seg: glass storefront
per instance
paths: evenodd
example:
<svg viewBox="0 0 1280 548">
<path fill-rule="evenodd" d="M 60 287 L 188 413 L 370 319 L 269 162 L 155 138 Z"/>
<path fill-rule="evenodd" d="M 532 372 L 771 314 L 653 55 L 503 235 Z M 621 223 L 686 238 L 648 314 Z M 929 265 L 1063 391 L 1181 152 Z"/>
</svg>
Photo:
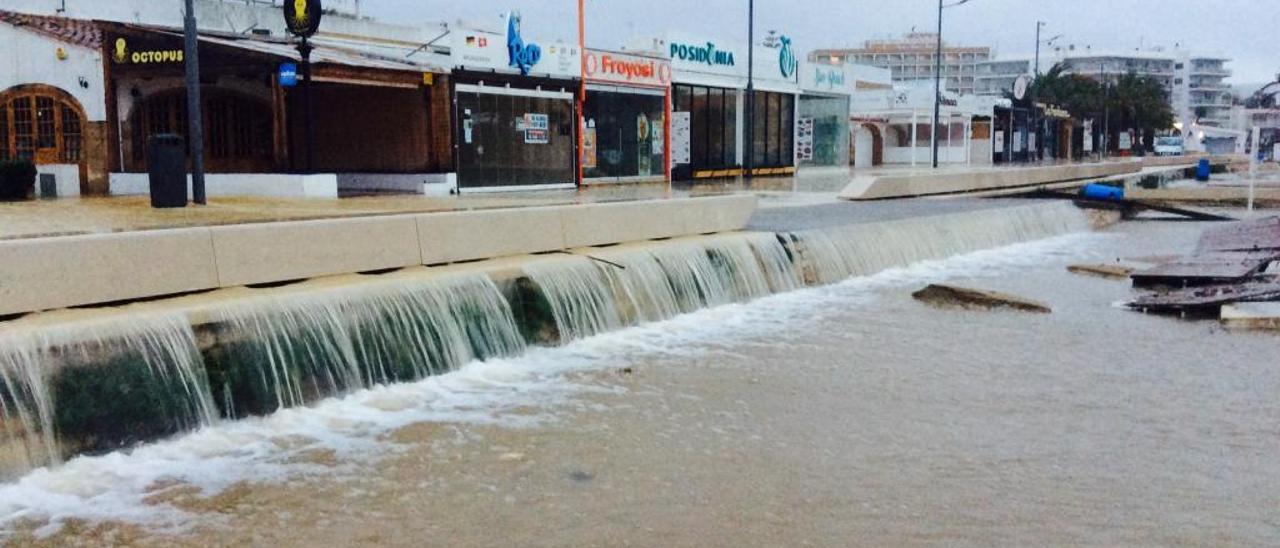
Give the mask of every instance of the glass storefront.
<svg viewBox="0 0 1280 548">
<path fill-rule="evenodd" d="M 505 88 L 486 89 L 482 86 L 458 85 L 456 111 L 458 127 L 458 184 L 461 189 L 509 186 L 520 187 L 574 185 L 576 180 L 574 120 L 574 101 L 573 94 Z"/>
<path fill-rule="evenodd" d="M 584 173 L 586 178 L 594 179 L 611 178 L 665 177 L 664 144 L 664 126 L 665 96 L 660 92 L 650 93 L 638 90 L 634 92 L 589 90 L 586 97 L 585 111 L 587 128 L 584 151 Z"/>
<path fill-rule="evenodd" d="M 795 95 L 758 91 L 755 94 L 755 110 L 752 145 L 752 165 L 757 168 L 792 167 L 794 162 Z"/>
<path fill-rule="evenodd" d="M 731 168 L 737 166 L 737 119 L 739 92 L 735 90 L 702 86 L 678 85 L 673 87 L 674 97 L 674 111 L 690 112 L 690 169 L 694 170 Z"/>
<path fill-rule="evenodd" d="M 800 164 L 807 166 L 841 166 L 849 164 L 849 97 L 802 96 L 799 104 L 801 135 L 797 143 L 799 150 L 797 155 Z"/>
</svg>

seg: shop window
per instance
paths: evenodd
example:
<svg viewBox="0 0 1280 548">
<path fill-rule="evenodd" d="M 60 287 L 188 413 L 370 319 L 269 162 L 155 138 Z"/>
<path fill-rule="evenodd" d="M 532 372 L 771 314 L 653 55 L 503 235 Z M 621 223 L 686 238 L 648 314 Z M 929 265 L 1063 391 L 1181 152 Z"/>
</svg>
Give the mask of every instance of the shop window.
<svg viewBox="0 0 1280 548">
<path fill-rule="evenodd" d="M 576 180 L 575 156 L 576 152 L 574 101 L 568 96 L 544 96 L 533 90 L 524 95 L 514 89 L 509 93 L 492 92 L 481 90 L 459 90 L 455 93 L 459 117 L 458 182 L 464 188 L 512 186 L 570 185 Z"/>
<path fill-rule="evenodd" d="M 83 144 L 82 135 L 83 117 L 79 108 L 70 97 L 50 88 L 37 87 L 29 89 L 20 88 L 0 95 L 0 160 L 25 159 L 41 164 L 62 163 L 77 163 L 81 160 Z"/>
<path fill-rule="evenodd" d="M 594 158 L 588 159 L 585 175 L 590 178 L 625 177 L 645 177 L 664 174 L 663 138 L 664 116 L 664 99 L 662 95 L 648 94 L 641 92 L 613 92 L 589 90 L 585 107 L 590 131 L 594 131 L 596 145 Z"/>
<path fill-rule="evenodd" d="M 737 164 L 737 126 L 738 96 L 735 90 L 698 86 L 676 85 L 674 110 L 690 112 L 691 124 L 691 164 L 696 169 L 732 167 Z"/>
<path fill-rule="evenodd" d="M 794 153 L 794 95 L 766 92 L 756 92 L 754 123 L 751 146 L 753 154 L 753 167 L 788 167 L 793 165 Z"/>
<path fill-rule="evenodd" d="M 11 159 L 10 142 L 10 128 L 9 107 L 0 103 L 0 161 L 6 161 Z"/>
<path fill-rule="evenodd" d="M 262 171 L 272 166 L 272 114 L 266 102 L 232 93 L 206 91 L 204 98 L 203 119 L 206 168 L 212 172 Z M 137 105 L 131 117 L 132 136 L 130 140 L 133 164 L 130 169 L 137 171 L 145 170 L 147 142 L 151 136 L 165 134 L 187 136 L 187 105 L 185 92 L 180 89 L 145 98 Z"/>
</svg>

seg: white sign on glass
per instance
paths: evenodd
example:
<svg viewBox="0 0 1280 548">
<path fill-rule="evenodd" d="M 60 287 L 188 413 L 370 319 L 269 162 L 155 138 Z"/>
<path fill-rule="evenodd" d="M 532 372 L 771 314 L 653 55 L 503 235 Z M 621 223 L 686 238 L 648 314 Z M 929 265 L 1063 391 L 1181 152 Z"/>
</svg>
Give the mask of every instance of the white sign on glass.
<svg viewBox="0 0 1280 548">
<path fill-rule="evenodd" d="M 691 112 L 673 112 L 671 124 L 671 164 L 691 164 Z"/>
</svg>

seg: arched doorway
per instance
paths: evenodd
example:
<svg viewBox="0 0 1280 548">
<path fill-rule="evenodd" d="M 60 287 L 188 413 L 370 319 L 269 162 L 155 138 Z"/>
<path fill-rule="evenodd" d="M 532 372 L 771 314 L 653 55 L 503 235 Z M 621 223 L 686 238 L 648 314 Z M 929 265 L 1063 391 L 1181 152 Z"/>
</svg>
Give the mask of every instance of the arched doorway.
<svg viewBox="0 0 1280 548">
<path fill-rule="evenodd" d="M 30 160 L 37 165 L 54 164 L 83 164 L 83 136 L 85 113 L 79 102 L 67 92 L 51 86 L 32 84 L 13 87 L 0 93 L 0 161 L 20 159 Z"/>
<path fill-rule="evenodd" d="M 208 172 L 235 173 L 266 172 L 273 168 L 272 112 L 268 102 L 225 90 L 207 89 L 203 91 L 203 101 L 205 165 Z M 129 171 L 139 172 L 147 170 L 146 149 L 148 140 L 152 135 L 166 134 L 187 135 L 187 106 L 185 89 L 174 89 L 143 97 L 134 107 L 128 117 L 129 150 L 126 156 Z"/>
<path fill-rule="evenodd" d="M 851 141 L 851 152 L 850 157 L 854 167 L 865 168 L 883 164 L 883 153 L 884 143 L 879 128 L 873 124 L 867 123 L 860 123 L 854 126 L 853 135 Z"/>
</svg>

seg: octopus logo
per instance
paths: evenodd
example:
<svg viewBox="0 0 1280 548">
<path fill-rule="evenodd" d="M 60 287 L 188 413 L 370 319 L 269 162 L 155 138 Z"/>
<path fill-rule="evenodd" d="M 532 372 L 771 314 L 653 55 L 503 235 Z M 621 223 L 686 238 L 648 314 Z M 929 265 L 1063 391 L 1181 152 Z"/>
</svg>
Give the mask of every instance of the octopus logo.
<svg viewBox="0 0 1280 548">
<path fill-rule="evenodd" d="M 113 57 L 116 63 L 124 63 L 129 59 L 128 45 L 125 38 L 117 38 L 115 42 L 115 47 Z"/>
<path fill-rule="evenodd" d="M 284 0 L 282 3 L 285 21 L 288 32 L 298 37 L 306 38 L 312 36 L 318 31 L 323 13 L 322 0 Z"/>
<path fill-rule="evenodd" d="M 294 26 L 297 28 L 305 28 L 309 26 L 307 0 L 293 0 L 294 4 Z"/>
</svg>

